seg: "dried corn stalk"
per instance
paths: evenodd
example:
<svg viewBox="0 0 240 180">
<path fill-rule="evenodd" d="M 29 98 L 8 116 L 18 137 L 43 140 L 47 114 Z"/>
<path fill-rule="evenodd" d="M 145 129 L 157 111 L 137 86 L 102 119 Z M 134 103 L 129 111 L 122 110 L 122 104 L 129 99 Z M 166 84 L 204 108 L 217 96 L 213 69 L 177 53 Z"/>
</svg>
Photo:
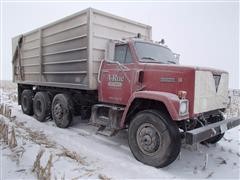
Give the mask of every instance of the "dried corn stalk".
<svg viewBox="0 0 240 180">
<path fill-rule="evenodd" d="M 84 158 L 79 155 L 74 151 L 69 151 L 68 149 L 64 148 L 63 149 L 62 153 L 56 154 L 59 156 L 64 156 L 70 158 L 74 160 L 80 164 L 86 165 L 86 162 L 83 160 L 86 158 Z"/>
<path fill-rule="evenodd" d="M 4 127 L 5 125 L 3 121 L 1 121 L 0 122 L 0 141 L 3 137 L 3 133 Z M 2 118 L 0 119 L 2 120 Z"/>
<path fill-rule="evenodd" d="M 8 125 L 4 124 L 3 127 L 2 133 L 3 141 L 5 144 L 8 144 Z"/>
<path fill-rule="evenodd" d="M 101 180 L 110 180 L 112 179 L 106 176 L 107 175 L 100 174 L 99 173 L 98 178 Z"/>
<path fill-rule="evenodd" d="M 33 166 L 33 170 L 31 170 L 37 174 L 37 178 L 40 180 L 49 180 L 51 179 L 51 175 L 52 159 L 52 154 L 51 154 L 47 163 L 45 167 L 42 167 L 40 161 L 42 156 L 45 151 L 43 149 L 37 154 L 36 159 Z"/>
<path fill-rule="evenodd" d="M 46 167 L 44 169 L 44 173 L 45 171 L 44 175 L 46 179 L 46 180 L 50 180 L 51 178 L 51 174 L 52 160 L 53 156 L 52 158 L 52 154 L 51 154 L 47 163 Z"/>
<path fill-rule="evenodd" d="M 13 117 L 11 117 L 12 111 L 9 105 L 5 104 L 1 104 L 0 107 L 0 114 L 1 114 L 6 117 L 10 119 Z"/>
<path fill-rule="evenodd" d="M 36 159 L 33 166 L 33 170 L 31 171 L 36 172 L 40 167 L 40 160 L 44 152 L 44 151 L 42 148 L 37 155 L 36 158 Z"/>
<path fill-rule="evenodd" d="M 3 114 L 4 105 L 2 104 L 0 104 L 0 114 Z"/>
<path fill-rule="evenodd" d="M 12 127 L 11 136 L 9 140 L 9 147 L 11 148 L 15 148 L 17 145 L 17 140 L 16 139 L 14 127 Z"/>
</svg>

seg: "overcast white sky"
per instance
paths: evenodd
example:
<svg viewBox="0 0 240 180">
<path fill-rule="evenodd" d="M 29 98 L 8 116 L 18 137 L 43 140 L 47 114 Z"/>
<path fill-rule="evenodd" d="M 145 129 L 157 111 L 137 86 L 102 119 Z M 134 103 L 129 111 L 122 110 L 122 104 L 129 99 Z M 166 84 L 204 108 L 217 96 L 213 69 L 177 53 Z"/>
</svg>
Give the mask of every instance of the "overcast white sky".
<svg viewBox="0 0 240 180">
<path fill-rule="evenodd" d="M 174 2 L 170 3 L 11 3 L 3 2 L 3 20 L 1 28 L 3 33 L 2 46 L 3 53 L 2 66 L 2 79 L 12 79 L 12 73 L 11 60 L 12 56 L 11 47 L 11 38 L 15 36 L 51 22 L 89 7 L 91 7 L 140 22 L 153 26 L 153 40 L 159 40 L 163 37 L 167 44 L 173 51 L 181 54 L 180 63 L 186 65 L 207 66 L 227 70 L 230 74 L 230 80 L 229 84 L 230 88 L 239 88 L 240 83 L 239 72 L 240 67 L 239 58 L 239 3 L 234 2 L 218 3 L 178 3 Z"/>
</svg>

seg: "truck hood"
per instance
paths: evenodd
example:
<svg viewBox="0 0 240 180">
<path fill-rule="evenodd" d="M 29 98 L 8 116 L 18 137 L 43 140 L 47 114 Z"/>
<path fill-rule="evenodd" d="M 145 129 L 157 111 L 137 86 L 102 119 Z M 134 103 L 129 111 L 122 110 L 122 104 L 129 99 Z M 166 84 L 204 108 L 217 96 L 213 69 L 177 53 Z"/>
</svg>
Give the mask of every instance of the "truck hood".
<svg viewBox="0 0 240 180">
<path fill-rule="evenodd" d="M 224 104 L 226 100 L 228 87 L 228 74 L 226 71 L 222 70 L 205 67 L 185 66 L 170 64 L 144 63 L 143 67 L 144 75 L 143 83 L 146 90 L 166 92 L 176 94 L 180 91 L 187 91 L 187 97 L 186 97 L 189 101 L 189 112 L 190 118 L 197 114 L 217 109 L 225 108 Z"/>
<path fill-rule="evenodd" d="M 174 71 L 209 71 L 215 74 L 228 73 L 227 71 L 219 69 L 212 68 L 208 67 L 192 66 L 187 66 L 172 64 L 167 64 L 151 63 L 144 63 L 145 68 L 156 69 L 168 69 Z"/>
</svg>

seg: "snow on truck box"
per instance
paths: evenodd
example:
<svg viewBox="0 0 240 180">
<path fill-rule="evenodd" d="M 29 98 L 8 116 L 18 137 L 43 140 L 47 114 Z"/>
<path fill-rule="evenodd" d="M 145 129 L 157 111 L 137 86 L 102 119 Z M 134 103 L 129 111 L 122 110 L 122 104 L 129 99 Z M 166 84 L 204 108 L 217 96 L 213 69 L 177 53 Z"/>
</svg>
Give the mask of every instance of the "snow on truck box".
<svg viewBox="0 0 240 180">
<path fill-rule="evenodd" d="M 226 71 L 208 68 L 183 66 L 179 64 L 179 55 L 175 54 L 164 44 L 164 40 L 157 42 L 151 41 L 151 27 L 134 21 L 89 8 L 66 18 L 19 36 L 13 39 L 13 69 L 14 81 L 18 83 L 18 102 L 25 114 L 34 115 L 37 120 L 43 122 L 51 117 L 59 128 L 66 128 L 70 126 L 74 115 L 81 115 L 81 119 L 90 118 L 90 124 L 99 127 L 97 132 L 103 135 L 112 136 L 124 129 L 128 128 L 128 140 L 131 151 L 136 159 L 148 165 L 156 167 L 165 167 L 176 159 L 181 149 L 181 143 L 192 144 L 201 142 L 210 143 L 216 143 L 222 139 L 224 132 L 239 125 L 240 117 L 225 119 L 223 114 L 227 107 L 228 101 L 228 75 Z"/>
</svg>

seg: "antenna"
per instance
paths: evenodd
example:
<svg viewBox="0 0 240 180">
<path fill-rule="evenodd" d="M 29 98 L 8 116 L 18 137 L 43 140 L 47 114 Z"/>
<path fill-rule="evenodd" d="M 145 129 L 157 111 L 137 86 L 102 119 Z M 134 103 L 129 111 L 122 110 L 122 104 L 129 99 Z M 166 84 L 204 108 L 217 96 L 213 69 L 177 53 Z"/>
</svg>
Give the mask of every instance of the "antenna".
<svg viewBox="0 0 240 180">
<path fill-rule="evenodd" d="M 158 42 L 161 44 L 165 44 L 165 40 L 163 39 L 160 40 L 162 41 Z"/>
</svg>

